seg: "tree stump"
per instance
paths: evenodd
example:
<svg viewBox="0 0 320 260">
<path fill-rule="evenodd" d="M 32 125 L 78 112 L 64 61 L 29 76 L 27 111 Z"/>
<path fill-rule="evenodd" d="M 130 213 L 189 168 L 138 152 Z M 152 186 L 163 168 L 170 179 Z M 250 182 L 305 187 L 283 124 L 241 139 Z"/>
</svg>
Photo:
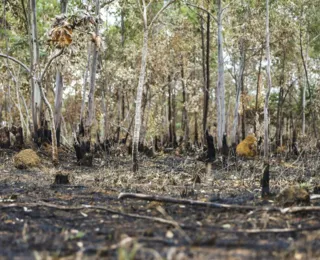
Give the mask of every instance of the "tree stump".
<svg viewBox="0 0 320 260">
<path fill-rule="evenodd" d="M 57 173 L 59 174 L 56 174 L 54 183 L 55 185 L 66 184 L 70 184 L 69 179 L 69 175 L 67 174 Z"/>
</svg>

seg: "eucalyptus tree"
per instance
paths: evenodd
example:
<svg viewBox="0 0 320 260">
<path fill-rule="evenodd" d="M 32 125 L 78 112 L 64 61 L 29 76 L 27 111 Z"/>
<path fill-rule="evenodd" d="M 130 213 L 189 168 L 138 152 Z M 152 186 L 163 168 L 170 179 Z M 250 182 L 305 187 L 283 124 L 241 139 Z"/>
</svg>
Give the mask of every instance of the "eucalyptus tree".
<svg viewBox="0 0 320 260">
<path fill-rule="evenodd" d="M 61 72 L 58 68 L 56 74 L 56 81 L 55 98 L 54 111 L 55 127 L 57 135 L 57 143 L 59 147 L 60 145 L 60 135 L 61 129 L 60 131 L 61 121 L 61 110 L 62 106 L 63 86 L 63 77 Z M 60 10 L 63 15 L 67 12 L 67 8 L 68 0 L 61 0 L 60 3 Z"/>
<path fill-rule="evenodd" d="M 145 80 L 146 68 L 147 64 L 148 46 L 149 33 L 153 25 L 158 18 L 161 13 L 170 5 L 175 2 L 175 0 L 171 0 L 163 5 L 159 11 L 155 14 L 153 18 L 150 18 L 151 22 L 147 22 L 149 21 L 148 12 L 150 12 L 153 1 L 151 0 L 147 3 L 146 0 L 137 0 L 137 2 L 142 19 L 143 23 L 143 44 L 141 52 L 141 65 L 136 97 L 135 104 L 136 105 L 135 110 L 135 117 L 133 137 L 132 153 L 133 171 L 136 172 L 138 171 L 138 149 L 140 136 L 141 120 L 141 115 L 142 97 Z"/>
</svg>

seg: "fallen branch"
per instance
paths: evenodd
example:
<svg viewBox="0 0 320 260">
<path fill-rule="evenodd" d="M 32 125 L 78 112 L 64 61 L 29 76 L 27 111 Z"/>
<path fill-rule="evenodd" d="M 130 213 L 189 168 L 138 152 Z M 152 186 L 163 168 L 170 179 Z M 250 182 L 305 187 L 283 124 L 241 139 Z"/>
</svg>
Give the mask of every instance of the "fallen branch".
<svg viewBox="0 0 320 260">
<path fill-rule="evenodd" d="M 305 212 L 320 211 L 320 206 L 315 206 L 293 207 L 284 208 L 274 207 L 264 207 L 244 206 L 238 205 L 224 204 L 209 202 L 204 202 L 195 200 L 181 199 L 169 197 L 154 195 L 150 195 L 138 193 L 120 193 L 117 199 L 126 199 L 128 198 L 162 202 L 178 204 L 187 205 L 215 208 L 225 209 L 232 210 L 237 210 L 256 211 L 254 212 L 260 211 L 273 212 L 271 211 L 279 212 L 283 214 L 290 213 Z"/>
<path fill-rule="evenodd" d="M 0 203 L 0 208 L 12 208 L 16 207 L 23 208 L 46 207 L 51 208 L 63 210 L 83 210 L 87 209 L 102 210 L 112 214 L 118 215 L 126 217 L 149 220 L 155 222 L 171 225 L 171 226 L 175 227 L 177 226 L 177 222 L 157 217 L 152 217 L 135 214 L 127 213 L 125 213 L 113 210 L 106 207 L 100 206 L 85 205 L 77 206 L 66 206 L 43 202 L 40 202 L 36 203 L 11 203 L 13 204 Z M 178 226 L 184 227 L 183 223 Z"/>
<path fill-rule="evenodd" d="M 195 200 L 181 199 L 169 197 L 155 195 L 151 195 L 136 193 L 120 193 L 118 197 L 118 199 L 125 199 L 129 198 L 134 199 L 138 199 L 152 201 L 164 202 L 171 203 L 187 205 L 200 206 L 205 207 L 220 208 L 225 209 L 244 210 L 250 211 L 256 209 L 256 207 L 252 206 L 248 206 L 234 205 L 224 204 L 209 202 L 204 202 Z"/>
<path fill-rule="evenodd" d="M 289 213 L 306 212 L 320 211 L 320 206 L 306 206 L 302 207 L 291 207 L 279 209 L 282 214 Z"/>
</svg>

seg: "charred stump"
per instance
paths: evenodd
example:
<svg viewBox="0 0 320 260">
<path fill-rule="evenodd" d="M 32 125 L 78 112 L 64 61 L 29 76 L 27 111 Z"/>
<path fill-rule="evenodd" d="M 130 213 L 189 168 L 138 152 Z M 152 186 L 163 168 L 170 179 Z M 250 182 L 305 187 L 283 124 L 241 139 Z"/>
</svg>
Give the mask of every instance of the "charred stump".
<svg viewBox="0 0 320 260">
<path fill-rule="evenodd" d="M 69 179 L 69 175 L 67 174 L 63 174 L 60 173 L 56 174 L 54 183 L 55 185 L 66 184 L 70 184 Z"/>
<path fill-rule="evenodd" d="M 206 130 L 206 134 L 207 146 L 208 146 L 207 151 L 207 160 L 205 161 L 209 162 L 213 162 L 215 159 L 215 152 L 214 141 L 213 136 L 208 133 L 208 130 Z"/>
<path fill-rule="evenodd" d="M 10 148 L 10 132 L 8 128 L 9 127 L 3 127 L 1 128 L 0 129 L 0 148 Z"/>
<path fill-rule="evenodd" d="M 22 127 L 20 127 L 12 126 L 12 127 L 10 131 L 10 146 L 14 148 L 21 149 L 23 149 L 22 148 L 24 144 L 23 135 L 23 131 Z"/>
<path fill-rule="evenodd" d="M 294 154 L 294 155 L 298 156 L 299 154 L 297 140 L 297 133 L 295 129 L 293 130 L 292 141 L 292 150 Z"/>
<path fill-rule="evenodd" d="M 270 163 L 266 161 L 264 164 L 263 177 L 262 175 L 261 184 L 261 194 L 262 198 L 264 198 L 270 195 L 269 181 L 270 181 L 269 164 Z"/>
<path fill-rule="evenodd" d="M 93 164 L 93 155 L 91 151 L 91 145 L 85 132 L 84 126 L 82 120 L 79 126 L 79 131 L 74 144 L 74 147 L 76 154 L 78 164 L 83 166 L 87 166 L 91 167 Z"/>
<path fill-rule="evenodd" d="M 44 120 L 40 128 L 35 131 L 34 136 L 34 141 L 38 146 L 39 148 L 42 144 L 46 143 L 50 144 L 52 143 L 52 139 L 51 130 L 48 129 L 48 121 Z"/>
<path fill-rule="evenodd" d="M 223 136 L 222 149 L 221 148 L 223 163 L 223 167 L 227 167 L 228 163 L 229 149 L 228 145 L 227 144 L 227 136 L 225 132 Z"/>
</svg>

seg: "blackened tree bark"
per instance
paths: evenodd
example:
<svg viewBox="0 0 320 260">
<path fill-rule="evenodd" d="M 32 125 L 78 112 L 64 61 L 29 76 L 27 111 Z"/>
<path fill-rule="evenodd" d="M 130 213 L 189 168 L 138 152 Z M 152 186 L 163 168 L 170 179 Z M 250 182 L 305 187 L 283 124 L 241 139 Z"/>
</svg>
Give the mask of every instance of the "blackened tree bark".
<svg viewBox="0 0 320 260">
<path fill-rule="evenodd" d="M 95 115 L 94 99 L 96 83 L 96 75 L 98 55 L 98 51 L 97 40 L 93 46 L 93 50 L 91 66 L 90 77 L 90 87 L 88 99 L 88 110 L 84 120 L 80 122 L 79 131 L 76 141 L 74 145 L 76 151 L 77 159 L 79 164 L 88 166 L 92 166 L 93 159 L 93 155 L 94 143 L 93 145 L 94 138 L 91 138 L 97 134 L 91 131 L 94 123 Z M 96 0 L 96 4 L 95 11 L 96 16 L 99 16 L 100 8 L 100 1 Z M 99 28 L 98 23 L 96 23 L 95 30 L 95 37 L 99 37 Z"/>
<path fill-rule="evenodd" d="M 265 165 L 263 175 L 261 180 L 262 192 L 262 197 L 266 197 L 270 194 L 269 183 L 269 121 L 268 110 L 269 98 L 272 85 L 270 66 L 271 68 L 270 46 L 269 20 L 269 0 L 266 0 L 266 45 L 267 67 L 267 83 L 268 87 L 265 99 L 264 112 L 264 157 Z"/>
<path fill-rule="evenodd" d="M 168 117 L 169 127 L 168 131 L 169 135 L 169 146 L 173 146 L 173 136 L 172 119 L 172 103 L 171 105 L 172 97 L 171 79 L 171 77 L 169 74 L 168 79 Z"/>
</svg>

